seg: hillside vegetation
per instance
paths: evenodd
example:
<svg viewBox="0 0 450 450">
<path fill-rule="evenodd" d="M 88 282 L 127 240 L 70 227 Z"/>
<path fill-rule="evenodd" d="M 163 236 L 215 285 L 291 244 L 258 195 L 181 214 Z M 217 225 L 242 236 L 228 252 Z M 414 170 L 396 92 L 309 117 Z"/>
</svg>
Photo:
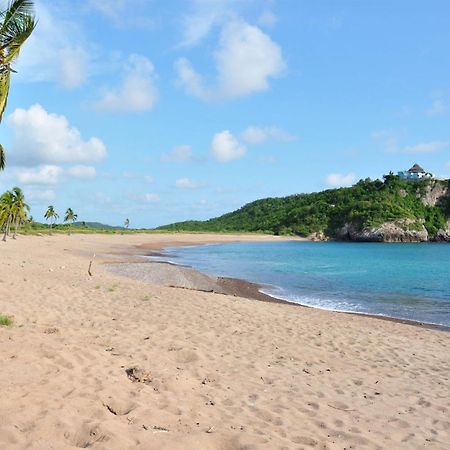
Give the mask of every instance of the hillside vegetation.
<svg viewBox="0 0 450 450">
<path fill-rule="evenodd" d="M 349 224 L 357 230 L 372 229 L 388 222 L 406 223 L 409 229 L 425 228 L 431 239 L 438 231 L 446 228 L 450 212 L 449 181 L 432 180 L 406 181 L 394 175 L 387 175 L 383 180 L 361 180 L 352 187 L 326 190 L 319 193 L 299 194 L 281 198 L 268 198 L 252 202 L 233 212 L 205 221 L 186 221 L 164 226 L 158 229 L 172 231 L 249 232 L 262 232 L 274 234 L 289 234 L 303 236 L 309 236 L 315 233 L 322 233 L 328 237 L 340 237 L 343 228 Z"/>
</svg>

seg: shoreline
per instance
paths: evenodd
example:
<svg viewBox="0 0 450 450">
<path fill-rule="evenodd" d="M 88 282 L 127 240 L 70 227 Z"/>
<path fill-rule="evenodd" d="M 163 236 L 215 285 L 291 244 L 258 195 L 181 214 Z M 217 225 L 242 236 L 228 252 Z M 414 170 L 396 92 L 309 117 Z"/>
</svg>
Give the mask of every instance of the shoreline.
<svg viewBox="0 0 450 450">
<path fill-rule="evenodd" d="M 141 264 L 154 264 L 156 263 L 174 265 L 180 268 L 187 268 L 191 271 L 203 276 L 215 278 L 220 289 L 205 289 L 193 287 L 187 288 L 188 289 L 204 292 L 211 292 L 215 294 L 227 295 L 265 302 L 282 304 L 334 313 L 344 314 L 364 317 L 408 325 L 426 329 L 450 332 L 450 326 L 413 320 L 370 313 L 351 311 L 345 311 L 334 309 L 327 309 L 300 303 L 276 297 L 261 291 L 265 286 L 271 286 L 253 282 L 249 280 L 231 277 L 216 275 L 212 276 L 198 270 L 191 266 L 180 265 L 175 262 L 162 259 L 161 261 L 146 260 Z M 220 245 L 224 242 L 210 242 L 193 244 L 184 242 L 175 243 L 165 247 L 153 248 L 140 257 L 153 257 L 164 258 L 169 256 L 165 251 L 166 249 L 187 246 L 191 246 Z M 177 288 L 186 288 L 182 286 L 170 285 L 168 287 Z M 227 243 L 248 242 L 244 240 Z M 303 241 L 314 242 L 306 239 L 300 239 Z M 289 242 L 292 239 L 282 239 Z M 128 264 L 126 262 L 118 264 Z"/>
<path fill-rule="evenodd" d="M 260 288 L 240 280 L 214 279 L 191 269 L 164 263 L 143 264 L 143 252 L 173 246 L 175 241 L 190 244 L 247 240 L 247 236 L 155 236 L 57 235 L 38 237 L 19 237 L 2 246 L 0 289 L 0 313 L 12 318 L 13 326 L 0 328 L 1 384 L 6 392 L 0 405 L 0 448 L 19 450 L 26 448 L 92 448 L 97 450 L 234 449 L 354 448 L 372 450 L 383 448 L 444 450 L 450 437 L 448 392 L 450 367 L 449 353 L 450 334 L 419 327 L 305 307 L 280 301 L 258 301 L 227 295 L 214 295 L 207 289 L 232 289 L 239 283 L 239 295 L 251 296 Z M 113 262 L 118 270 L 140 271 L 154 278 L 171 276 L 171 283 L 204 283 L 205 292 L 146 282 L 108 272 Z M 257 237 L 261 241 L 275 240 L 270 237 Z"/>
</svg>

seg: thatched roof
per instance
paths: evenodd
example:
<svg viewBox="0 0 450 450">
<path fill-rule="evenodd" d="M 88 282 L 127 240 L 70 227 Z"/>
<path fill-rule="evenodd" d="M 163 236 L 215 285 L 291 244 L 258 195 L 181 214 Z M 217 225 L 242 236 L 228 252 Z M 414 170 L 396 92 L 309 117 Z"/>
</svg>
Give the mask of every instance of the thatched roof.
<svg viewBox="0 0 450 450">
<path fill-rule="evenodd" d="M 424 173 L 425 171 L 421 166 L 416 163 L 408 170 L 408 172 L 413 173 Z"/>
</svg>

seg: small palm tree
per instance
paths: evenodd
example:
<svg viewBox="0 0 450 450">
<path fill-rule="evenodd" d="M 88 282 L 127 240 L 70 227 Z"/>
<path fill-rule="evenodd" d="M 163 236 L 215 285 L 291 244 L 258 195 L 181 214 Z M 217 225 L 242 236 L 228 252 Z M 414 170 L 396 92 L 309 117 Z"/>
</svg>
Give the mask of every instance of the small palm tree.
<svg viewBox="0 0 450 450">
<path fill-rule="evenodd" d="M 49 233 L 51 236 L 52 232 L 52 227 L 53 225 L 59 217 L 59 216 L 54 209 L 55 208 L 51 205 L 49 205 L 47 210 L 44 216 L 45 220 L 49 220 L 49 229 L 50 231 Z"/>
<path fill-rule="evenodd" d="M 19 54 L 21 47 L 31 34 L 37 24 L 34 17 L 34 8 L 32 0 L 10 0 L 5 11 L 0 11 L 0 111 L 0 123 L 7 104 L 9 89 L 11 72 L 15 72 L 10 65 L 15 61 Z M 3 148 L 0 144 L 0 170 L 3 170 L 5 166 L 5 153 Z"/>
<path fill-rule="evenodd" d="M 125 229 L 128 229 L 130 222 L 128 218 L 126 218 L 124 222 L 124 225 Z M 121 234 L 122 234 L 123 236 L 124 232 L 123 230 Z"/>
<path fill-rule="evenodd" d="M 65 214 L 64 218 L 64 222 L 69 222 L 69 229 L 68 234 L 71 235 L 71 226 L 70 222 L 73 224 L 76 220 L 78 216 L 74 212 L 71 208 L 68 208 Z"/>
</svg>

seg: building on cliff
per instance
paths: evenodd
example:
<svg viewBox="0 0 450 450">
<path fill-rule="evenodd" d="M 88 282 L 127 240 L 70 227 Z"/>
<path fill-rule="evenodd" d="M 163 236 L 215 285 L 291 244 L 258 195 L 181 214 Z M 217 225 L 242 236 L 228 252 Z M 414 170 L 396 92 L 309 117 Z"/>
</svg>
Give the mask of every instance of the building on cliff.
<svg viewBox="0 0 450 450">
<path fill-rule="evenodd" d="M 425 178 L 433 178 L 433 174 L 429 172 L 425 172 L 425 171 L 421 166 L 416 163 L 408 170 L 404 171 L 400 171 L 399 170 L 398 175 L 401 179 L 408 180 L 417 180 Z"/>
</svg>

